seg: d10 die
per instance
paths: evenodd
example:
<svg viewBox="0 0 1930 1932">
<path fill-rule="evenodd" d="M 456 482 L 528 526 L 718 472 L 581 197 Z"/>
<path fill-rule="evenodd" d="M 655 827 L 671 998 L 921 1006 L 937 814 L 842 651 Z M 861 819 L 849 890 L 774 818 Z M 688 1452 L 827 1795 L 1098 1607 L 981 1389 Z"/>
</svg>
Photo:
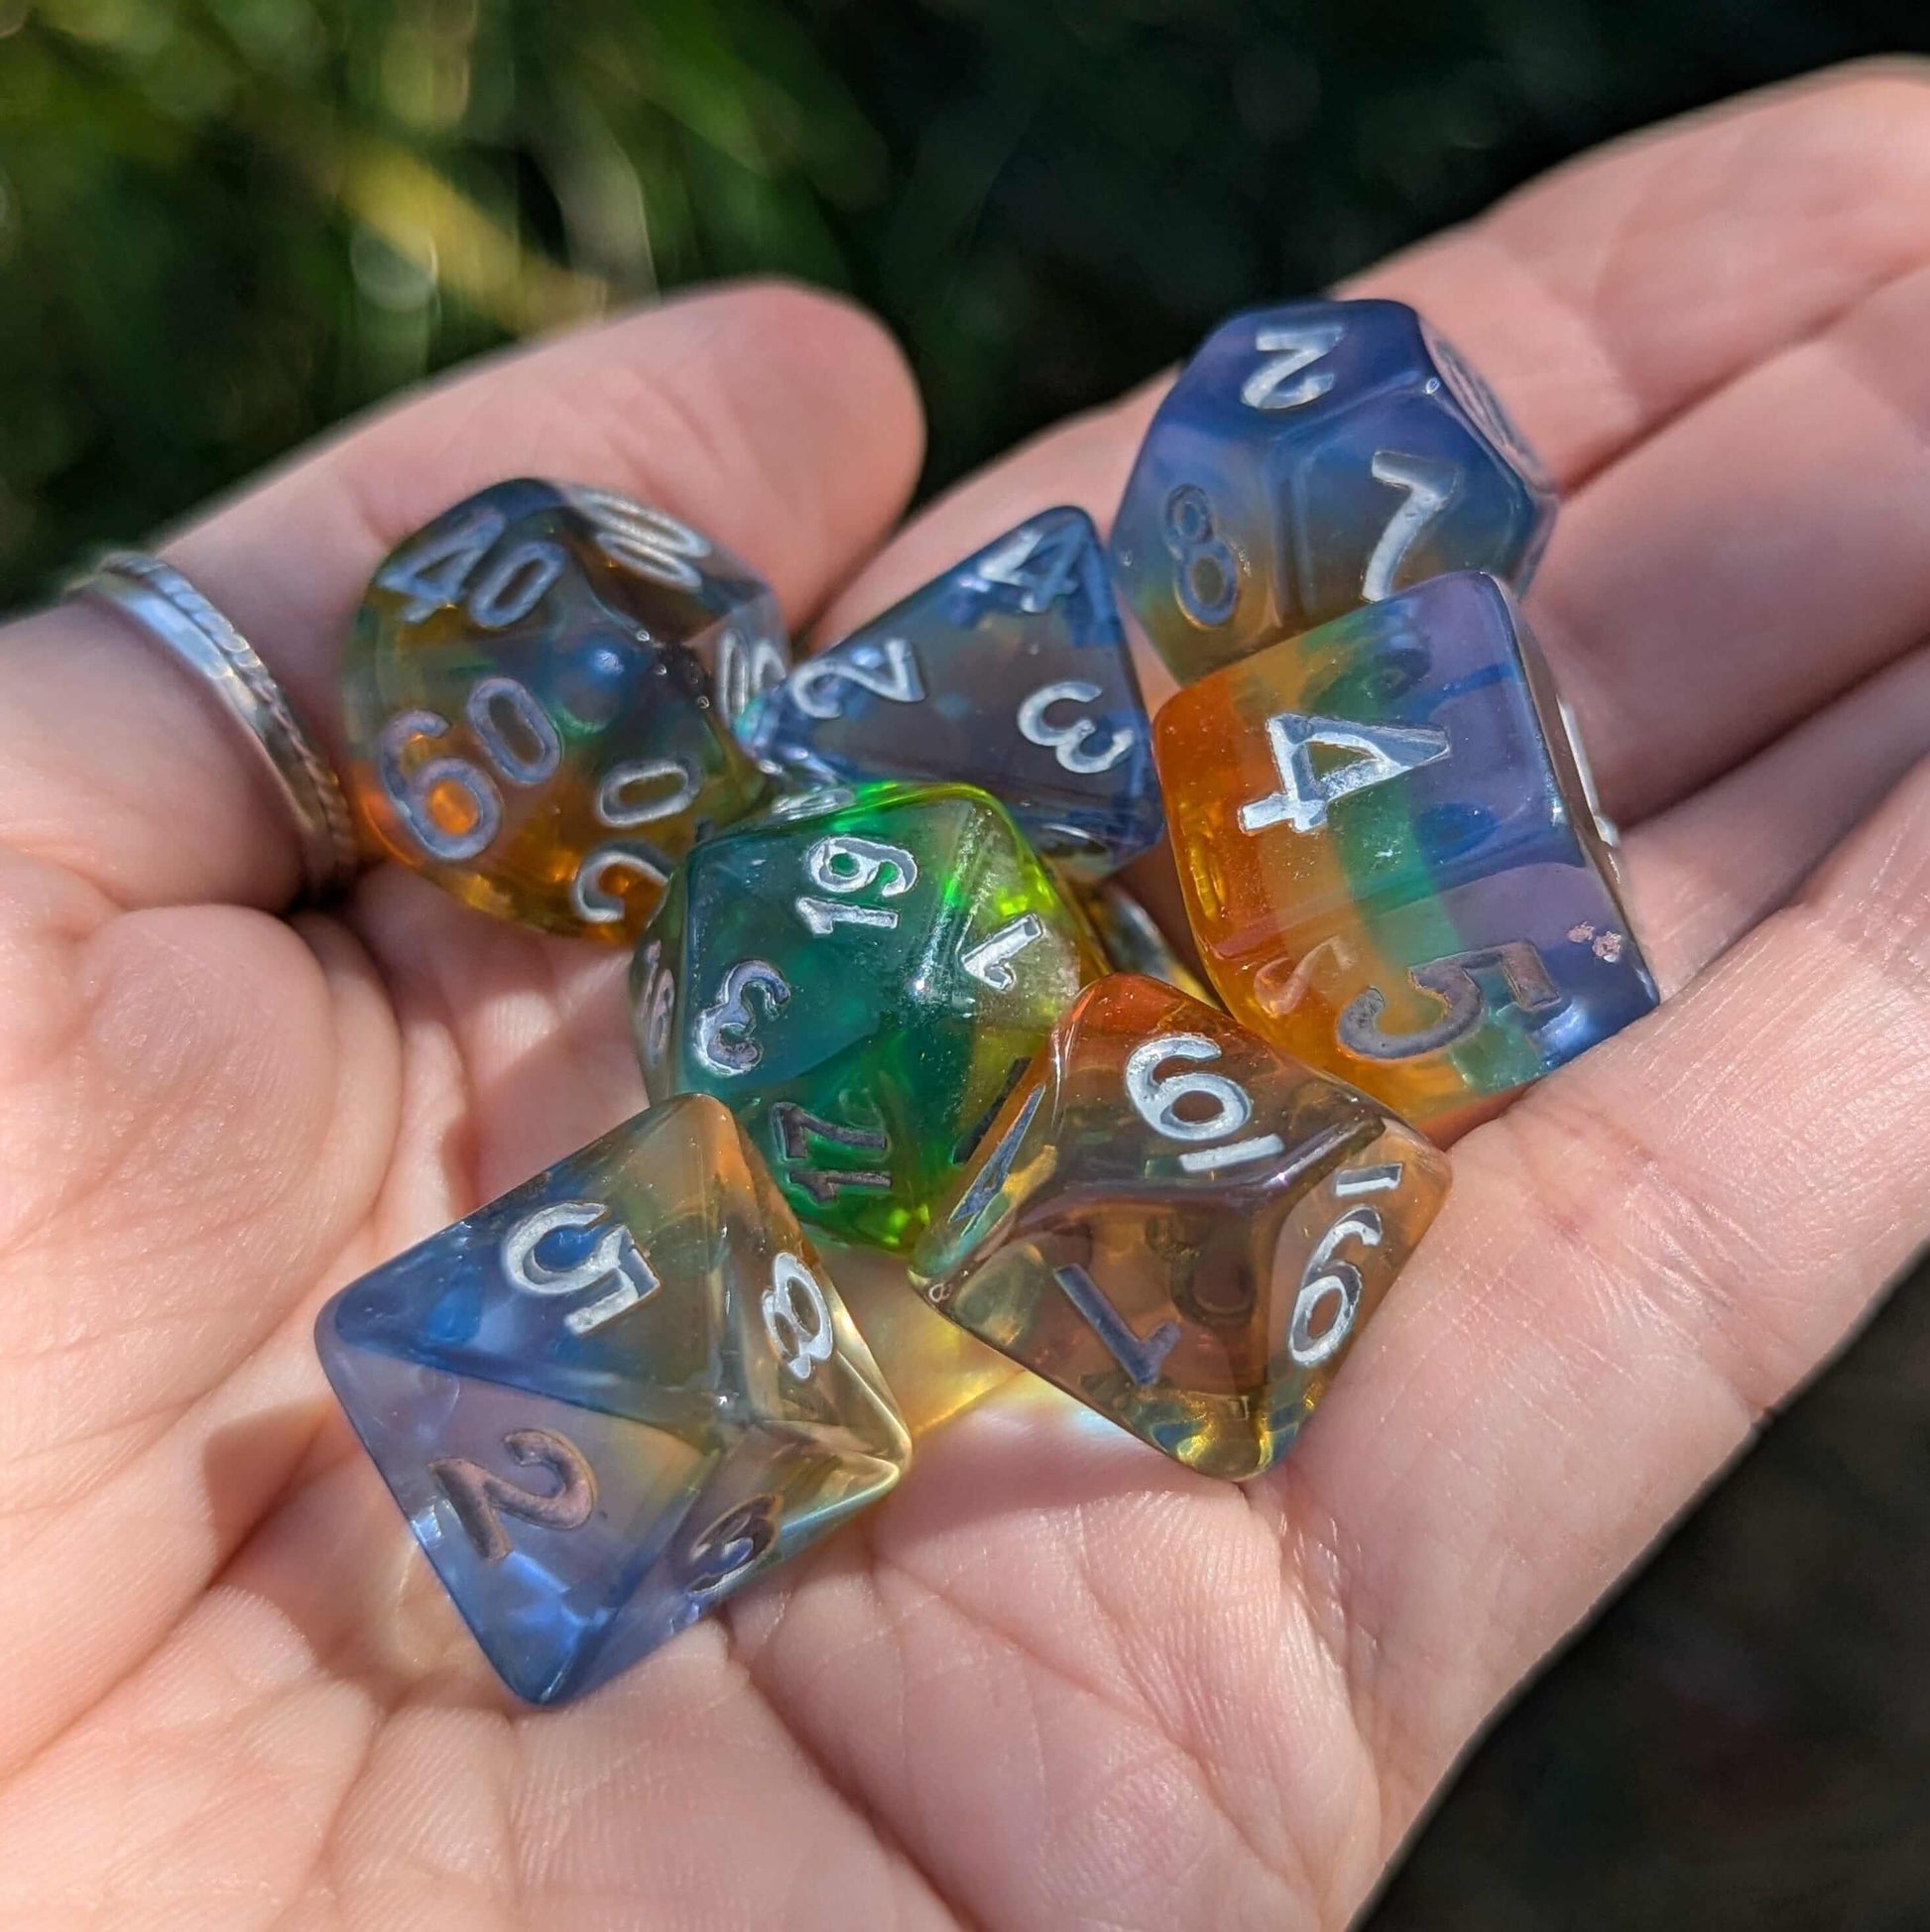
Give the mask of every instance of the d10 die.
<svg viewBox="0 0 1930 1932">
<path fill-rule="evenodd" d="M 1122 593 L 1176 677 L 1185 682 L 1262 647 L 1443 572 L 1479 566 L 1524 584 L 1544 544 L 1556 506 L 1552 486 L 1486 387 L 1410 307 L 1379 301 L 1301 302 L 1238 315 L 1213 332 L 1160 405 L 1132 473 L 1112 535 L 1113 562 Z"/>
<path fill-rule="evenodd" d="M 346 1288 L 321 1311 L 316 1344 L 335 1393 L 489 1660 L 520 1697 L 558 1702 L 592 1687 L 892 1489 L 908 1460 L 908 1439 L 895 1405 L 824 1269 L 725 1109 L 696 1096 L 649 1112 Z"/>
<path fill-rule="evenodd" d="M 522 480 L 495 485 L 452 509 L 403 544 L 378 570 L 358 615 L 344 672 L 350 788 L 369 833 L 383 850 L 484 910 L 556 931 L 620 940 L 633 935 L 657 902 L 673 862 L 696 838 L 761 803 L 770 786 L 730 728 L 750 698 L 788 668 L 788 652 L 773 593 L 747 566 L 675 519 L 603 490 Z"/>
<path fill-rule="evenodd" d="M 1007 1092 L 1082 985 L 1102 971 L 1086 929 L 999 804 L 971 786 L 884 785 L 803 793 L 688 854 L 639 951 L 632 982 L 645 1084 L 653 1097 L 685 1090 L 711 1093 L 730 1104 L 801 1218 L 851 1241 L 906 1250 Z"/>
<path fill-rule="evenodd" d="M 1265 652 L 1183 690 L 1160 714 L 1155 740 L 1189 915 L 1208 973 L 1234 1016 L 1278 1046 L 1363 1088 L 1411 1120 L 1451 1131 L 1648 1011 L 1658 997 L 1623 905 L 1615 857 L 1597 816 L 1571 726 L 1537 647 L 1504 585 L 1478 572 L 1444 577 Z"/>
<path fill-rule="evenodd" d="M 1261 1474 L 1282 1456 L 1437 1209 L 1449 1179 L 1444 1157 L 1366 1099 L 1273 1052 L 1226 1017 L 1153 980 L 1114 975 L 1089 988 L 1025 1074 L 911 1259 L 912 1277 L 950 1318 L 1180 1462 L 1237 1481 Z"/>
<path fill-rule="evenodd" d="M 1083 511 L 1063 507 L 1034 516 L 829 650 L 801 664 L 757 704 L 741 735 L 762 759 L 819 785 L 891 779 L 961 781 L 980 785 L 1008 805 L 1036 849 L 1078 876 L 1095 877 L 1121 866 L 1156 841 L 1162 821 L 1147 720 L 1096 534 Z"/>
</svg>

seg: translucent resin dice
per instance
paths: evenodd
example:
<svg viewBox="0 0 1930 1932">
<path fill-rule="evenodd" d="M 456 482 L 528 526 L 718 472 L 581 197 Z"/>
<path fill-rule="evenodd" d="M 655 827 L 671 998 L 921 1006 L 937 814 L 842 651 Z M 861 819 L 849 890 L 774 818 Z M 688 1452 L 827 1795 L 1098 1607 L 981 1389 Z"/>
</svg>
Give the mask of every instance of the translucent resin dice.
<svg viewBox="0 0 1930 1932">
<path fill-rule="evenodd" d="M 377 571 L 357 618 L 343 672 L 350 788 L 369 836 L 383 851 L 486 911 L 552 930 L 620 940 L 633 936 L 655 906 L 675 860 L 697 838 L 760 804 L 771 787 L 733 736 L 732 723 L 756 691 L 784 676 L 790 661 L 775 597 L 749 567 L 673 518 L 602 490 L 521 480 L 496 484 L 449 511 L 400 546 Z"/>
<path fill-rule="evenodd" d="M 908 1248 L 1007 1093 L 1080 988 L 1102 969 L 1086 930 L 1001 805 L 971 786 L 880 785 L 805 793 L 692 851 L 677 875 L 638 953 L 632 980 L 640 1056 L 651 1096 L 700 1090 L 728 1102 L 801 1217 L 844 1239 L 898 1251 Z"/>
<path fill-rule="evenodd" d="M 1441 578 L 1264 652 L 1186 688 L 1161 711 L 1154 737 L 1188 912 L 1208 974 L 1235 1017 L 1284 1050 L 1363 1088 L 1408 1119 L 1450 1132 L 1651 1009 L 1657 995 L 1623 904 L 1615 857 L 1597 818 L 1572 729 L 1540 654 L 1504 585 L 1472 571 Z"/>
<path fill-rule="evenodd" d="M 1096 877 L 1126 863 L 1155 842 L 1162 822 L 1146 713 L 1094 527 L 1082 511 L 1061 507 L 1026 521 L 829 650 L 800 665 L 757 705 L 742 734 L 760 757 L 815 784 L 888 779 L 961 781 L 981 786 L 1006 803 L 1037 850 L 1079 876 Z"/>
<path fill-rule="evenodd" d="M 1237 1481 L 1264 1473 L 1285 1452 L 1438 1208 L 1448 1181 L 1445 1157 L 1367 1099 L 1276 1053 L 1226 1017 L 1151 979 L 1113 975 L 1088 989 L 1015 1090 L 912 1258 L 912 1278 L 949 1318 L 1183 1464 Z"/>
<path fill-rule="evenodd" d="M 818 1259 L 724 1108 L 695 1096 L 651 1111 L 344 1289 L 320 1313 L 316 1344 L 332 1387 L 434 1568 L 496 1670 L 522 1698 L 550 1703 L 584 1692 L 892 1489 L 908 1460 L 908 1439 L 894 1403 Z"/>
<path fill-rule="evenodd" d="M 1479 567 L 1524 584 L 1544 544 L 1556 504 L 1551 484 L 1483 383 L 1410 307 L 1387 301 L 1299 302 L 1236 315 L 1211 335 L 1162 401 L 1140 453 L 1114 527 L 1111 550 L 1120 591 L 1177 678 L 1186 682 L 1261 647 L 1444 572 Z"/>
</svg>

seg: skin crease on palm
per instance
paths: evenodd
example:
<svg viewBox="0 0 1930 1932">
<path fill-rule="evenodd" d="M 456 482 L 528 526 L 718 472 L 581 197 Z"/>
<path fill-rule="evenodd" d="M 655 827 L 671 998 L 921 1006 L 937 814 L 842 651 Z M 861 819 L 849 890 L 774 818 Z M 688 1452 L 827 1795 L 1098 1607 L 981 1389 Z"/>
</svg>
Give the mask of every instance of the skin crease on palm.
<svg viewBox="0 0 1930 1932">
<path fill-rule="evenodd" d="M 1190 1475 L 1022 1377 L 924 1443 L 905 1487 L 859 1524 L 577 1707 L 533 1714 L 497 1688 L 324 1392 L 309 1328 L 324 1293 L 602 1131 L 639 1105 L 616 954 L 492 924 L 409 876 L 371 874 L 341 917 L 277 918 L 295 885 L 295 846 L 203 692 L 110 615 L 72 608 L 21 619 L 0 647 L 0 1922 L 12 1927 L 1070 1927 L 1342 1926 L 1486 1718 L 1850 1331 L 1930 1232 L 1930 74 L 1886 65 L 1786 88 L 1589 157 L 1358 285 L 1414 302 L 1486 372 L 1559 477 L 1568 502 L 1529 611 L 1584 722 L 1667 1003 L 1460 1143 L 1449 1203 L 1293 1456 L 1245 1491 Z M 1153 393 L 1052 431 L 888 537 L 917 470 L 920 428 L 908 376 L 877 325 L 824 297 L 751 286 L 692 297 L 458 375 L 258 484 L 165 545 L 270 658 L 307 718 L 329 731 L 340 637 L 372 565 L 434 511 L 498 476 L 534 472 L 614 485 L 663 503 L 763 566 L 797 624 L 862 617 L 1027 512 L 1068 499 L 1111 514 Z"/>
</svg>

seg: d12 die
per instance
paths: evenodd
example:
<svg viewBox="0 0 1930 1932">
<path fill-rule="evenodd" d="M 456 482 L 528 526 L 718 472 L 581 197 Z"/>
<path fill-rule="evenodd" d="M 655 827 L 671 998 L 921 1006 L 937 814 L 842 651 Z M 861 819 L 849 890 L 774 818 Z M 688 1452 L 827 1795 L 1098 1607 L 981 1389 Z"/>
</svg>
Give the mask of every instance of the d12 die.
<svg viewBox="0 0 1930 1932">
<path fill-rule="evenodd" d="M 1160 405 L 1132 473 L 1112 535 L 1113 562 L 1122 594 L 1177 678 L 1185 682 L 1262 647 L 1443 572 L 1478 566 L 1525 584 L 1553 523 L 1554 490 L 1490 392 L 1444 341 L 1403 303 L 1376 301 L 1302 302 L 1240 314 L 1213 332 Z"/>
<path fill-rule="evenodd" d="M 1082 985 L 1102 971 L 1086 929 L 1000 805 L 972 786 L 885 785 L 801 794 L 690 853 L 637 954 L 633 983 L 640 1054 L 649 1093 L 706 1091 L 731 1105 L 801 1218 L 849 1240 L 898 1251 L 908 1248 L 998 1105 Z"/>
<path fill-rule="evenodd" d="M 604 490 L 522 480 L 495 485 L 452 509 L 403 544 L 378 570 L 359 612 L 344 670 L 350 788 L 369 833 L 383 850 L 482 909 L 555 931 L 619 940 L 633 935 L 655 905 L 673 862 L 697 837 L 760 804 L 770 785 L 732 735 L 732 722 L 756 691 L 784 674 L 790 661 L 774 595 L 750 568 L 680 522 Z"/>
<path fill-rule="evenodd" d="M 1062 507 L 1034 516 L 819 656 L 799 665 L 758 703 L 742 729 L 746 742 L 767 762 L 820 785 L 898 779 L 967 782 L 990 791 L 1010 808 L 1036 849 L 1078 877 L 1098 878 L 1153 845 L 1162 825 L 1147 719 L 1096 533 L 1083 511 Z"/>
<path fill-rule="evenodd" d="M 1206 968 L 1233 1015 L 1277 1045 L 1364 1088 L 1409 1119 L 1451 1130 L 1648 1011 L 1658 997 L 1622 902 L 1616 859 L 1598 820 L 1571 725 L 1539 652 L 1505 586 L 1480 572 L 1440 578 L 1263 653 L 1183 690 L 1161 713 L 1155 738 L 1188 911 Z"/>
<path fill-rule="evenodd" d="M 346 1288 L 321 1311 L 316 1343 L 330 1383 L 428 1557 L 495 1668 L 522 1698 L 557 1702 L 592 1687 L 892 1489 L 908 1460 L 908 1439 L 895 1405 L 826 1273 L 725 1108 L 696 1096 L 649 1112 Z"/>
<path fill-rule="evenodd" d="M 1008 1101 L 971 1167 L 912 1256 L 912 1279 L 954 1321 L 1179 1461 L 1210 1475 L 1240 1480 L 1261 1474 L 1282 1456 L 1437 1209 L 1448 1182 L 1444 1156 L 1363 1097 L 1277 1054 L 1223 1015 L 1149 979 L 1114 975 L 1087 990 Z"/>
</svg>

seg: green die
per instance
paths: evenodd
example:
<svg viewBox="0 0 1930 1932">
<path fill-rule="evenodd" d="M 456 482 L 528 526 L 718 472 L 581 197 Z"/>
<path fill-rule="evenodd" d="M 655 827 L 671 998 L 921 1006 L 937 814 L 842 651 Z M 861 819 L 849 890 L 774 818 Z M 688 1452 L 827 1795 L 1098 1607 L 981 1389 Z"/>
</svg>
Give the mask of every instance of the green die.
<svg viewBox="0 0 1930 1932">
<path fill-rule="evenodd" d="M 1008 1093 L 1081 987 L 1105 970 L 1085 926 L 999 803 L 971 785 L 881 785 L 805 792 L 694 848 L 678 869 L 639 947 L 631 983 L 645 1084 L 654 1102 L 682 1091 L 708 1093 L 729 1104 L 801 1219 L 845 1240 L 907 1252 Z"/>
</svg>

